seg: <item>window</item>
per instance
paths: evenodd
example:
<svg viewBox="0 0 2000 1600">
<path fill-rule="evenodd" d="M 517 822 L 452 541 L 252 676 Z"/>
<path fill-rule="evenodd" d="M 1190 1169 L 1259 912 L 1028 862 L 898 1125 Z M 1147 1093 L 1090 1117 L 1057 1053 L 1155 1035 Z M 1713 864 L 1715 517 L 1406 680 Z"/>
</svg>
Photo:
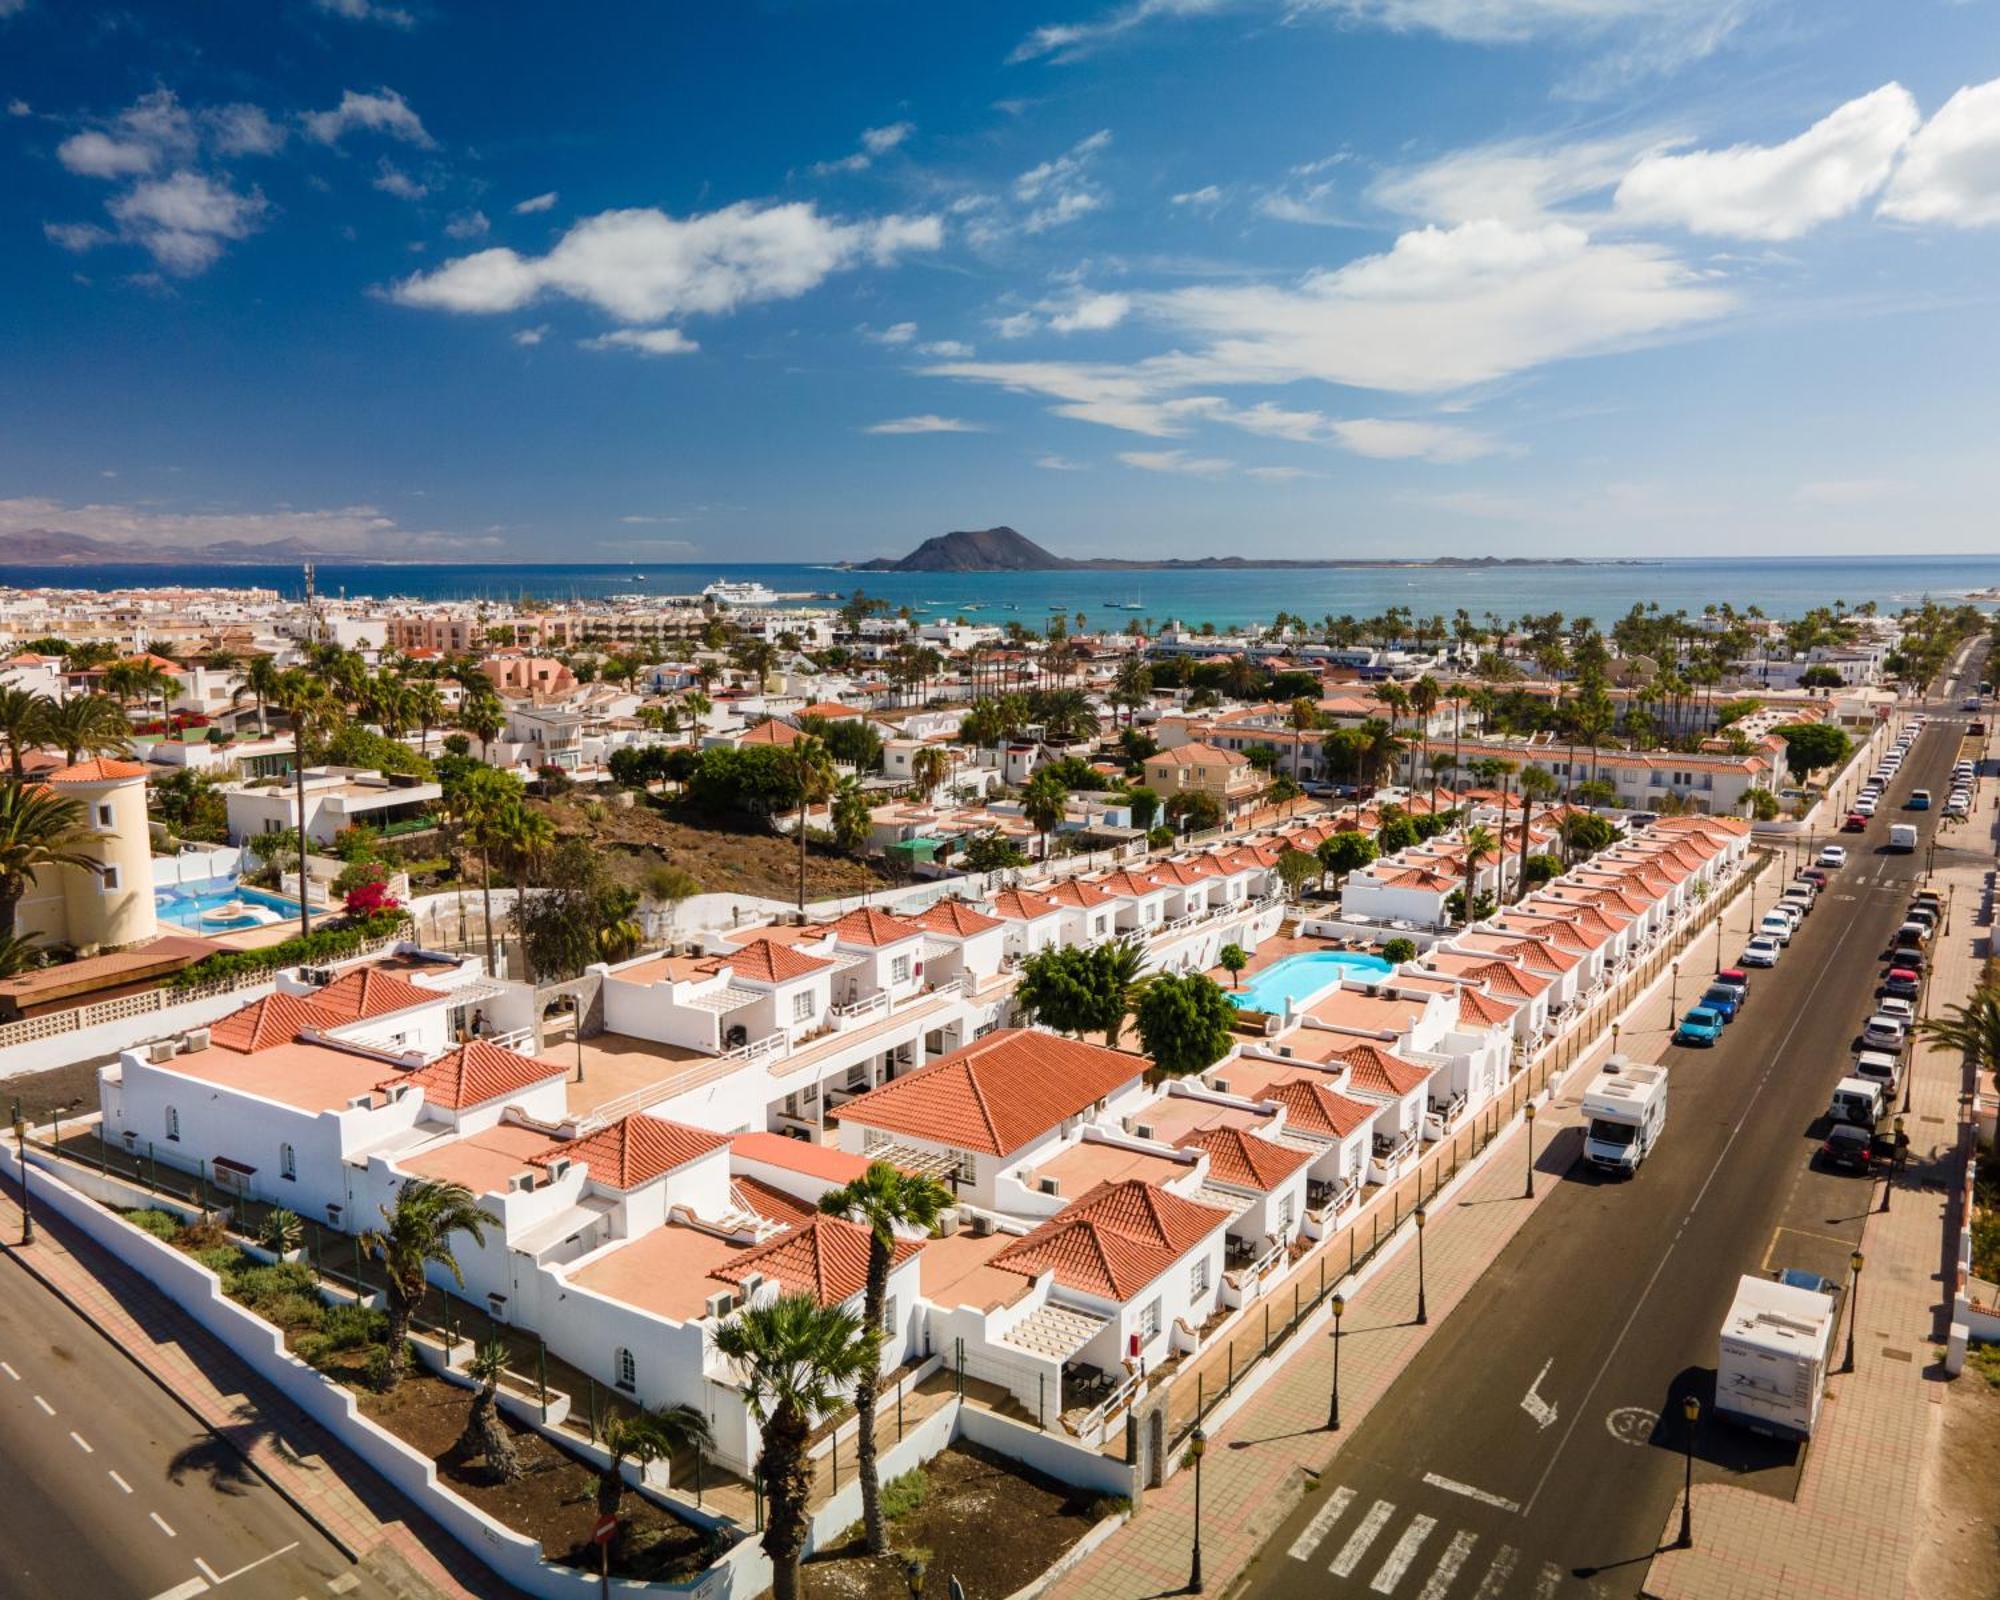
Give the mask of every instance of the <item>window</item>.
<svg viewBox="0 0 2000 1600">
<path fill-rule="evenodd" d="M 900 984 L 909 980 L 911 969 L 911 964 L 909 956 L 900 956 L 892 959 L 890 971 L 890 983 Z"/>
<path fill-rule="evenodd" d="M 102 888 L 108 891 L 117 891 L 121 888 L 122 880 L 121 869 L 115 865 L 107 865 L 101 869 L 100 879 Z"/>
<path fill-rule="evenodd" d="M 288 1181 L 297 1181 L 295 1146 L 289 1143 L 283 1143 L 280 1148 L 279 1159 L 279 1169 L 281 1178 Z"/>
<path fill-rule="evenodd" d="M 164 1117 L 165 1123 L 165 1137 L 171 1141 L 178 1141 L 180 1137 L 180 1120 L 177 1107 L 169 1105 L 165 1109 Z"/>
<path fill-rule="evenodd" d="M 620 1347 L 615 1351 L 614 1363 L 616 1387 L 628 1393 L 636 1393 L 636 1362 L 632 1351 L 625 1347 Z"/>
<path fill-rule="evenodd" d="M 814 1012 L 813 995 L 809 989 L 794 995 L 792 1013 L 794 1022 L 802 1022 L 810 1019 Z"/>
<path fill-rule="evenodd" d="M 108 803 L 98 803 L 95 808 L 96 824 L 100 829 L 111 829 L 114 825 L 114 816 L 113 807 Z"/>
<path fill-rule="evenodd" d="M 1143 1308 L 1140 1314 L 1138 1328 L 1142 1345 L 1157 1337 L 1161 1326 L 1161 1301 L 1156 1298 Z"/>
<path fill-rule="evenodd" d="M 880 1327 L 883 1333 L 892 1338 L 898 1326 L 896 1297 L 886 1295 Z"/>
<path fill-rule="evenodd" d="M 1289 1237 L 1295 1220 L 1295 1209 L 1296 1197 L 1288 1194 L 1281 1205 L 1277 1231 L 1281 1237 Z"/>
<path fill-rule="evenodd" d="M 1192 1266 L 1190 1276 L 1190 1295 L 1197 1298 L 1205 1295 L 1210 1288 L 1211 1261 L 1205 1253 L 1196 1259 Z"/>
</svg>

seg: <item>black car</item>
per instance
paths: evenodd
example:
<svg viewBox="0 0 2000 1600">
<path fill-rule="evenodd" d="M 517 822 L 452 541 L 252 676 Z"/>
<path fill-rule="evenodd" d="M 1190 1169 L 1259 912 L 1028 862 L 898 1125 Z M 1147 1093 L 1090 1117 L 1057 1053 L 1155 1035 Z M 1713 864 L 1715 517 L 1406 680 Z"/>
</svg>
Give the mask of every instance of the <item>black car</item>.
<svg viewBox="0 0 2000 1600">
<path fill-rule="evenodd" d="M 1822 1165 L 1832 1169 L 1867 1174 L 1871 1171 L 1876 1157 L 1874 1136 L 1870 1130 L 1856 1125 L 1843 1123 L 1833 1127 L 1820 1147 L 1819 1154 Z"/>
</svg>

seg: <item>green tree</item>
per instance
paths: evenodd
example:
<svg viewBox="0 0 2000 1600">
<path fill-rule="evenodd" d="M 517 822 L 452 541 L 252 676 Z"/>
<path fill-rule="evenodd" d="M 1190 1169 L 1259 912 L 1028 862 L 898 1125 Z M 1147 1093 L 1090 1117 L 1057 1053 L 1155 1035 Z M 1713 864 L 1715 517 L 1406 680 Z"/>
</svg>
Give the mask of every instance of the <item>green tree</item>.
<svg viewBox="0 0 2000 1600">
<path fill-rule="evenodd" d="M 1803 773 L 1838 767 L 1847 760 L 1852 748 L 1852 741 L 1844 730 L 1830 723 L 1785 724 L 1774 731 L 1786 742 L 1788 764 Z"/>
<path fill-rule="evenodd" d="M 863 1503 L 865 1538 L 870 1554 L 881 1554 L 889 1548 L 882 1511 L 874 1422 L 880 1379 L 881 1340 L 896 1338 L 896 1329 L 889 1325 L 888 1284 L 899 1229 L 923 1235 L 931 1232 L 954 1196 L 933 1178 L 905 1173 L 888 1163 L 876 1161 L 850 1182 L 821 1196 L 819 1210 L 863 1225 L 870 1234 L 863 1304 L 864 1324 L 879 1335 L 866 1341 L 853 1392 L 859 1423 L 856 1440 L 856 1456 Z"/>
<path fill-rule="evenodd" d="M 1572 854 L 1591 855 L 1609 846 L 1618 836 L 1617 830 L 1608 820 L 1586 812 L 1577 812 L 1565 816 L 1561 824 L 1565 844 Z"/>
<path fill-rule="evenodd" d="M 1024 959 L 1013 999 L 1020 1018 L 1078 1038 L 1089 1032 L 1103 1032 L 1109 1045 L 1114 1043 L 1129 1010 L 1143 960 L 1143 950 L 1132 941 L 1120 939 L 1087 946 L 1050 946 Z"/>
<path fill-rule="evenodd" d="M 2000 987 L 1992 983 L 1980 983 L 1966 1002 L 1946 1004 L 1942 1016 L 1920 1020 L 1916 1029 L 1916 1035 L 1935 1047 L 1958 1051 L 1971 1065 L 1976 1074 L 2000 1074 Z"/>
<path fill-rule="evenodd" d="M 713 1340 L 718 1355 L 737 1364 L 745 1399 L 762 1432 L 762 1449 L 757 1467 L 768 1507 L 762 1546 L 773 1564 L 773 1600 L 799 1600 L 799 1564 L 805 1541 L 812 1473 L 806 1451 L 814 1419 L 830 1409 L 862 1372 L 877 1332 L 843 1309 L 819 1306 L 809 1295 L 791 1294 L 762 1305 L 752 1305 L 719 1326 Z"/>
<path fill-rule="evenodd" d="M 1515 897 L 1517 901 L 1531 887 L 1527 871 L 1532 820 L 1537 803 L 1545 803 L 1554 797 L 1560 786 L 1552 774 L 1540 767 L 1530 764 L 1523 766 L 1518 778 L 1518 789 L 1522 805 L 1518 878 Z"/>
<path fill-rule="evenodd" d="M 847 854 L 858 857 L 866 851 L 872 832 L 872 813 L 867 797 L 858 780 L 850 776 L 840 780 L 831 800 L 831 829 L 836 846 Z"/>
<path fill-rule="evenodd" d="M 1800 682 L 1802 687 L 1808 689 L 1833 689 L 1842 687 L 1845 681 L 1837 669 L 1824 665 L 1814 665 L 1807 668 L 1801 675 Z"/>
<path fill-rule="evenodd" d="M 44 711 L 38 731 L 39 741 L 61 750 L 69 764 L 91 756 L 128 754 L 131 748 L 131 726 L 123 712 L 111 699 L 95 694 L 72 696 Z"/>
<path fill-rule="evenodd" d="M 1414 819 L 1397 806 L 1383 807 L 1382 820 L 1376 834 L 1376 843 L 1380 853 L 1386 855 L 1412 847 L 1422 840 Z"/>
<path fill-rule="evenodd" d="M 1523 884 L 1528 887 L 1539 887 L 1561 874 L 1563 864 L 1556 856 L 1544 853 L 1527 855 L 1522 861 L 1521 874 Z"/>
<path fill-rule="evenodd" d="M 269 736 L 267 709 L 274 701 L 282 674 L 273 657 L 259 654 L 250 658 L 241 670 L 241 680 L 232 693 L 232 706 L 239 706 L 245 698 L 252 700 L 256 707 L 259 737 Z"/>
<path fill-rule="evenodd" d="M 486 956 L 488 974 L 498 973 L 491 894 L 491 868 L 493 854 L 507 846 L 524 800 L 524 787 L 514 775 L 486 766 L 467 771 L 457 783 L 445 786 L 442 803 L 446 815 L 479 856 Z"/>
<path fill-rule="evenodd" d="M 1398 967 L 1413 960 L 1417 957 L 1417 947 L 1414 941 L 1406 937 L 1399 937 L 1388 940 L 1383 947 L 1383 959 Z"/>
<path fill-rule="evenodd" d="M 599 1440 L 607 1458 L 599 1468 L 595 1507 L 600 1516 L 618 1516 L 626 1484 L 622 1468 L 628 1462 L 641 1469 L 653 1461 L 667 1459 L 684 1450 L 706 1451 L 713 1448 L 713 1437 L 705 1415 L 692 1405 L 679 1404 L 630 1412 L 613 1408 L 604 1419 Z"/>
<path fill-rule="evenodd" d="M 97 874 L 102 865 L 87 849 L 95 837 L 80 803 L 22 783 L 10 781 L 0 784 L 0 939 L 13 937 L 19 905 L 28 888 L 52 868 L 69 867 Z"/>
<path fill-rule="evenodd" d="M 1046 767 L 1034 772 L 1024 790 L 1022 798 L 1023 816 L 1042 838 L 1041 856 L 1045 860 L 1049 859 L 1049 835 L 1063 820 L 1066 813 L 1069 791 L 1060 774 Z"/>
<path fill-rule="evenodd" d="M 1232 1045 L 1231 1029 L 1237 1015 L 1224 990 L 1202 974 L 1161 974 L 1148 982 L 1136 1006 L 1136 1025 L 1146 1054 L 1159 1071 L 1173 1076 L 1199 1072 L 1223 1057 Z"/>
<path fill-rule="evenodd" d="M 1224 945 L 1218 953 L 1218 964 L 1231 975 L 1232 987 L 1241 989 L 1240 975 L 1248 965 L 1250 957 L 1240 944 L 1232 942 Z"/>
<path fill-rule="evenodd" d="M 1464 920 L 1468 925 L 1476 919 L 1480 897 L 1476 890 L 1478 867 L 1497 856 L 1500 846 L 1492 830 L 1482 824 L 1467 828 L 1461 838 L 1464 863 L 1464 886 L 1460 893 Z"/>
<path fill-rule="evenodd" d="M 810 735 L 803 735 L 786 750 L 786 764 L 793 788 L 797 807 L 796 828 L 798 855 L 797 906 L 802 916 L 806 905 L 809 838 L 807 819 L 810 806 L 829 800 L 838 782 L 838 775 L 832 756 L 822 741 Z"/>
<path fill-rule="evenodd" d="M 639 896 L 614 880 L 599 853 L 584 839 L 563 839 L 549 851 L 538 893 L 518 896 L 511 919 L 528 968 L 541 982 L 557 982 L 576 977 L 594 962 L 621 959 L 640 943 L 641 933 L 633 919 Z M 546 819 L 523 812 L 521 818 L 548 828 Z M 517 832 L 509 848 L 519 853 L 522 842 Z"/>
<path fill-rule="evenodd" d="M 971 835 L 959 851 L 958 860 L 963 870 L 975 873 L 986 873 L 1024 866 L 1028 861 L 1027 855 L 1007 837 L 994 828 Z"/>
<path fill-rule="evenodd" d="M 55 704 L 47 696 L 17 688 L 0 689 L 0 738 L 6 745 L 13 779 L 18 782 L 25 776 L 24 760 L 26 753 L 42 742 L 48 714 Z"/>
<path fill-rule="evenodd" d="M 1288 847 L 1276 859 L 1275 870 L 1289 896 L 1296 897 L 1307 881 L 1322 874 L 1316 854 Z"/>
<path fill-rule="evenodd" d="M 1167 818 L 1187 833 L 1201 833 L 1220 827 L 1224 819 L 1222 803 L 1212 794 L 1202 789 L 1181 790 L 1168 798 L 1165 808 Z"/>
<path fill-rule="evenodd" d="M 385 1389 L 393 1389 L 408 1369 L 410 1322 L 425 1293 L 427 1268 L 440 1267 L 461 1287 L 464 1278 L 451 1248 L 451 1235 L 464 1232 L 483 1248 L 486 1228 L 500 1226 L 500 1218 L 480 1207 L 470 1190 L 459 1184 L 432 1179 L 410 1178 L 402 1183 L 393 1206 L 380 1208 L 386 1227 L 363 1234 L 362 1246 L 379 1261 L 385 1276 L 388 1319 L 388 1358 L 385 1370 Z"/>
<path fill-rule="evenodd" d="M 1160 808 L 1160 798 L 1157 792 L 1148 787 L 1141 785 L 1128 789 L 1126 798 L 1131 812 L 1132 826 L 1138 829 L 1149 831 L 1158 815 Z"/>
<path fill-rule="evenodd" d="M 506 1368 L 507 1349 L 499 1340 L 489 1340 L 477 1346 L 464 1371 L 478 1383 L 465 1426 L 456 1447 L 462 1457 L 481 1456 L 491 1476 L 499 1483 L 510 1484 L 518 1480 L 522 1471 L 512 1437 L 497 1411 L 497 1386 Z"/>
<path fill-rule="evenodd" d="M 1343 879 L 1347 874 L 1365 867 L 1375 860 L 1378 852 L 1375 842 L 1364 833 L 1353 829 L 1344 829 L 1321 841 L 1315 852 L 1322 869 L 1322 885 L 1327 874 L 1338 873 Z"/>
</svg>

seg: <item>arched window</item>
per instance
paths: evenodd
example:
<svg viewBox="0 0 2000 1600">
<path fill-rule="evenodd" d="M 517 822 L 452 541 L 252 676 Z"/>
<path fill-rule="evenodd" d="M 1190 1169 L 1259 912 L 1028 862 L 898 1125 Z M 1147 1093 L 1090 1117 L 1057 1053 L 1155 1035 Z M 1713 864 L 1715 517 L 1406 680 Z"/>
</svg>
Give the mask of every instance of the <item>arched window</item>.
<svg viewBox="0 0 2000 1600">
<path fill-rule="evenodd" d="M 283 1142 L 280 1147 L 279 1164 L 281 1178 L 290 1181 L 296 1181 L 296 1154 L 293 1144 Z"/>
<path fill-rule="evenodd" d="M 616 1350 L 614 1362 L 616 1375 L 616 1387 L 629 1393 L 636 1391 L 636 1363 L 632 1351 L 625 1347 L 620 1347 Z"/>
<path fill-rule="evenodd" d="M 178 1141 L 180 1137 L 180 1120 L 177 1108 L 170 1105 L 165 1108 L 165 1137 L 171 1141 Z"/>
</svg>

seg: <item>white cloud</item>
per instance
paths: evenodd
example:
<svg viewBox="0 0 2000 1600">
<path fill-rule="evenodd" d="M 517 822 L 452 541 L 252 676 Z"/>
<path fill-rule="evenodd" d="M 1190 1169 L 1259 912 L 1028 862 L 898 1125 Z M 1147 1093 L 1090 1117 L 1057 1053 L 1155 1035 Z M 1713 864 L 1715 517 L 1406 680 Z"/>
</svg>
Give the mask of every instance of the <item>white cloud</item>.
<svg viewBox="0 0 2000 1600">
<path fill-rule="evenodd" d="M 1297 10 L 1323 10 L 1348 19 L 1397 31 L 1430 31 L 1454 39 L 1487 44 L 1516 43 L 1545 37 L 1574 38 L 1633 23 L 1685 38 L 1685 48 L 1707 55 L 1738 25 L 1751 8 L 1750 0 L 1300 0 Z"/>
<path fill-rule="evenodd" d="M 1217 400 L 1204 408 L 1215 419 L 1260 435 L 1279 438 L 1298 443 L 1309 443 L 1324 440 L 1330 427 L 1329 419 L 1317 411 L 1286 409 L 1266 400 L 1244 409 L 1230 409 Z"/>
<path fill-rule="evenodd" d="M 623 525 L 658 525 L 679 523 L 687 519 L 679 516 L 669 515 L 651 515 L 636 514 L 621 516 L 618 520 Z"/>
<path fill-rule="evenodd" d="M 1012 187 L 1014 200 L 1029 208 L 1020 225 L 1030 235 L 1061 226 L 1101 208 L 1106 202 L 1105 193 L 1090 180 L 1089 170 L 1096 157 L 1109 146 L 1112 136 L 1109 130 L 1100 130 L 1082 140 L 1061 155 L 1025 171 L 1016 178 Z"/>
<path fill-rule="evenodd" d="M 630 349 L 649 356 L 667 356 L 691 353 L 699 349 L 698 344 L 676 327 L 660 327 L 643 329 L 620 329 L 581 342 L 583 348 L 599 350 L 608 349 Z"/>
<path fill-rule="evenodd" d="M 1225 198 L 1224 191 L 1216 185 L 1208 184 L 1196 189 L 1177 193 L 1170 197 L 1170 203 L 1176 207 L 1211 208 L 1220 204 Z"/>
<path fill-rule="evenodd" d="M 864 130 L 861 137 L 863 147 L 869 155 L 877 157 L 884 155 L 901 145 L 915 130 L 915 125 L 907 121 L 900 121 L 894 124 Z"/>
<path fill-rule="evenodd" d="M 1210 477 L 1223 475 L 1233 470 L 1235 463 L 1227 458 L 1191 456 L 1188 452 L 1177 450 L 1119 452 L 1117 459 L 1128 466 L 1152 472 L 1192 476 Z"/>
<path fill-rule="evenodd" d="M 376 506 L 365 504 L 314 510 L 228 511 L 183 512 L 113 503 L 69 504 L 42 497 L 0 498 L 0 534 L 52 529 L 74 532 L 145 552 L 187 552 L 212 543 L 235 542 L 251 545 L 291 540 L 330 554 L 408 556 L 415 552 L 443 554 L 488 550 L 502 542 L 496 538 L 407 528 Z"/>
<path fill-rule="evenodd" d="M 15 98 L 8 101 L 6 107 L 7 114 L 11 117 L 26 117 L 32 115 L 32 106 L 25 99 Z"/>
<path fill-rule="evenodd" d="M 379 161 L 377 177 L 372 181 L 372 187 L 402 200 L 413 202 L 421 200 L 429 194 L 428 186 L 405 173 L 385 158 Z"/>
<path fill-rule="evenodd" d="M 87 223 L 44 223 L 43 230 L 46 237 L 61 248 L 77 253 L 85 252 L 99 245 L 111 242 L 116 237 L 103 227 Z"/>
<path fill-rule="evenodd" d="M 1961 88 L 1915 135 L 1881 205 L 1880 214 L 1903 221 L 1940 223 L 1963 227 L 2000 225 L 2000 78 L 1980 85 Z"/>
<path fill-rule="evenodd" d="M 1080 295 L 1065 308 L 1050 315 L 1048 327 L 1059 334 L 1108 330 L 1123 321 L 1131 309 L 1131 301 L 1127 295 L 1115 293 L 1086 293 Z"/>
<path fill-rule="evenodd" d="M 907 435 L 985 432 L 983 427 L 958 418 L 941 416 L 934 414 L 922 414 L 879 422 L 863 430 L 873 435 Z"/>
<path fill-rule="evenodd" d="M 834 272 L 869 263 L 887 266 L 904 254 L 939 248 L 943 229 L 937 218 L 896 215 L 850 223 L 820 214 L 810 201 L 764 206 L 742 201 L 720 210 L 679 219 L 651 208 L 603 212 L 575 223 L 547 253 L 535 258 L 502 247 L 481 251 L 394 284 L 391 296 L 404 305 L 468 313 L 492 313 L 516 310 L 551 292 L 583 301 L 622 321 L 647 322 L 689 314 L 722 314 L 749 303 L 796 298 L 816 287 Z"/>
<path fill-rule="evenodd" d="M 1072 472 L 1089 470 L 1087 464 L 1073 461 L 1056 454 L 1046 454 L 1036 459 L 1034 465 L 1043 470 L 1062 472 Z"/>
<path fill-rule="evenodd" d="M 999 338 L 1010 341 L 1028 337 L 1040 327 L 1040 320 L 1032 312 L 1017 312 L 992 320 L 990 324 Z"/>
<path fill-rule="evenodd" d="M 424 149 L 435 148 L 435 143 L 418 116 L 398 91 L 385 87 L 374 93 L 344 91 L 339 105 L 331 110 L 306 114 L 302 121 L 308 135 L 321 144 L 334 145 L 350 132 L 359 131 L 374 132 Z"/>
<path fill-rule="evenodd" d="M 1232 0 L 1132 0 L 1091 23 L 1039 26 L 1008 57 L 1014 63 L 1046 58 L 1065 65 L 1081 59 L 1097 47 L 1156 19 L 1199 16 L 1223 9 Z"/>
<path fill-rule="evenodd" d="M 548 191 L 520 201 L 512 209 L 515 215 L 527 215 L 547 212 L 555 206 L 559 198 L 558 191 Z"/>
<path fill-rule="evenodd" d="M 878 330 L 864 324 L 859 331 L 868 339 L 887 346 L 901 346 L 910 344 L 916 337 L 919 328 L 915 322 L 905 321 Z"/>
<path fill-rule="evenodd" d="M 77 175 L 109 179 L 128 177 L 152 171 L 160 156 L 154 146 L 136 139 L 121 139 L 97 130 L 87 130 L 73 135 L 58 146 L 57 158 L 67 170 Z"/>
<path fill-rule="evenodd" d="M 1352 453 L 1376 459 L 1401 460 L 1415 459 L 1444 464 L 1463 463 L 1496 453 L 1500 446 L 1486 435 L 1450 425 L 1420 421 L 1360 418 L 1333 422 L 1332 431 L 1338 442 Z"/>
<path fill-rule="evenodd" d="M 547 324 L 517 330 L 511 335 L 512 341 L 521 346 L 534 346 L 543 342 L 551 330 Z"/>
<path fill-rule="evenodd" d="M 111 202 L 108 208 L 128 237 L 143 245 L 163 268 L 179 276 L 191 276 L 204 270 L 219 257 L 227 241 L 244 239 L 253 231 L 267 208 L 262 193 L 240 194 L 221 182 L 191 171 L 179 171 L 164 179 L 145 181 Z"/>
<path fill-rule="evenodd" d="M 1291 466 L 1256 466 L 1245 469 L 1245 476 L 1265 481 L 1285 482 L 1322 476 L 1307 469 Z"/>
<path fill-rule="evenodd" d="M 285 143 L 288 131 L 255 104 L 239 103 L 212 109 L 202 114 L 211 141 L 218 153 L 225 156 L 268 155 L 277 153 Z"/>
<path fill-rule="evenodd" d="M 1921 120 L 1912 96 L 1893 82 L 1841 106 L 1796 138 L 1775 146 L 1739 145 L 1725 149 L 1654 155 L 1640 161 L 1617 186 L 1616 205 L 1621 216 L 1634 221 L 1680 225 L 1695 233 L 1777 241 L 1794 239 L 1820 224 L 1850 214 L 1881 189 Z"/>
<path fill-rule="evenodd" d="M 917 352 L 925 357 L 944 359 L 961 359 L 970 357 L 976 352 L 970 344 L 954 340 L 936 340 L 922 343 L 916 346 Z"/>
<path fill-rule="evenodd" d="M 412 13 L 399 7 L 381 4 L 378 0 L 313 0 L 318 9 L 348 20 L 372 22 L 404 30 L 414 27 L 415 19 Z"/>
<path fill-rule="evenodd" d="M 1387 209 L 1428 222 L 1450 224 L 1491 219 L 1523 226 L 1547 221 L 1550 210 L 1613 187 L 1638 160 L 1667 148 L 1674 141 L 1655 131 L 1573 142 L 1502 141 L 1455 151 L 1429 162 L 1384 173 L 1369 186 L 1368 199 Z"/>
<path fill-rule="evenodd" d="M 490 221 L 482 211 L 476 209 L 456 215 L 449 220 L 444 229 L 447 236 L 456 240 L 468 240 L 483 237 L 490 231 Z"/>
</svg>

